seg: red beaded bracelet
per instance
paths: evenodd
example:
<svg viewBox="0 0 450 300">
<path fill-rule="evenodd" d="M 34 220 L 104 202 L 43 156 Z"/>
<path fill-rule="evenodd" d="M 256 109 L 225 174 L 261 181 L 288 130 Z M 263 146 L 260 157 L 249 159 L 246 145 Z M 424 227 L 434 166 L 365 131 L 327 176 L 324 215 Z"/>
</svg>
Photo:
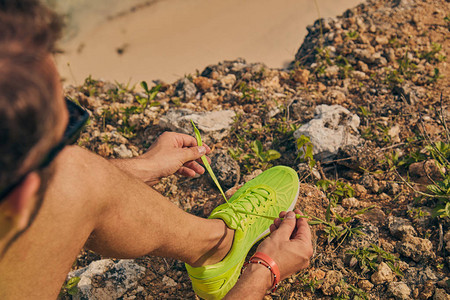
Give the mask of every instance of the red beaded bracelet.
<svg viewBox="0 0 450 300">
<path fill-rule="evenodd" d="M 241 274 L 244 269 L 249 263 L 255 263 L 260 264 L 268 268 L 272 274 L 273 276 L 271 291 L 271 293 L 275 292 L 278 286 L 278 284 L 281 278 L 280 272 L 278 267 L 274 260 L 267 255 L 261 252 L 256 252 L 243 266 L 243 267 L 241 271 Z"/>
</svg>

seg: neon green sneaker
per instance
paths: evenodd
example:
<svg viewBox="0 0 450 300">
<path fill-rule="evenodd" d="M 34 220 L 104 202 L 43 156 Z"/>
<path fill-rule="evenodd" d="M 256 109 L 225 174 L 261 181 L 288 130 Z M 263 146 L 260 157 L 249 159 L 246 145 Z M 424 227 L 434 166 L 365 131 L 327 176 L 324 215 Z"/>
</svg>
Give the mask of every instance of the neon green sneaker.
<svg viewBox="0 0 450 300">
<path fill-rule="evenodd" d="M 186 268 L 191 279 L 194 291 L 203 299 L 222 299 L 235 284 L 239 277 L 242 266 L 248 252 L 255 243 L 264 237 L 270 232 L 269 228 L 273 221 L 259 216 L 245 214 L 245 211 L 254 214 L 278 217 L 280 211 L 288 211 L 293 209 L 297 201 L 299 189 L 299 181 L 297 173 L 291 168 L 283 166 L 279 166 L 269 169 L 242 186 L 228 201 L 233 207 L 226 203 L 215 208 L 209 217 L 211 219 L 222 219 L 228 227 L 235 230 L 234 239 L 231 249 L 223 260 L 216 264 L 199 267 L 192 267 L 186 264 Z"/>
</svg>

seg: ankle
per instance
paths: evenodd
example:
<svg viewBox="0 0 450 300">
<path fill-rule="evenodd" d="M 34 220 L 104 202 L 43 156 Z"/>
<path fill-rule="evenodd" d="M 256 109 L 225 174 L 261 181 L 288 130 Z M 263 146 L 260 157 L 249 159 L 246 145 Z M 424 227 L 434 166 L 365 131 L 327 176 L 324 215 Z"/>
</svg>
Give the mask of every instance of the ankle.
<svg viewBox="0 0 450 300">
<path fill-rule="evenodd" d="M 215 220 L 210 220 L 215 222 L 213 228 L 219 228 L 220 230 L 214 232 L 212 240 L 209 244 L 205 249 L 200 257 L 191 263 L 189 263 L 192 267 L 197 267 L 214 264 L 219 262 L 224 259 L 230 250 L 233 242 L 234 236 L 234 230 L 228 228 L 222 220 L 219 219 Z"/>
</svg>

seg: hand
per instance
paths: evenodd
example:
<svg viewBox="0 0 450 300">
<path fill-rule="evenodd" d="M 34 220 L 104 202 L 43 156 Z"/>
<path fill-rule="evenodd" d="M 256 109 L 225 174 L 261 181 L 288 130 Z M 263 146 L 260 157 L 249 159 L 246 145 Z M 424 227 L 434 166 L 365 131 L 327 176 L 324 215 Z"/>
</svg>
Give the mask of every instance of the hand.
<svg viewBox="0 0 450 300">
<path fill-rule="evenodd" d="M 302 269 L 306 268 L 309 264 L 309 260 L 313 253 L 310 228 L 306 220 L 302 218 L 296 219 L 294 213 L 301 214 L 300 210 L 295 210 L 295 212 L 281 212 L 279 216 L 270 227 L 271 235 L 262 242 L 255 251 L 264 253 L 273 259 L 280 269 L 281 280 Z M 271 273 L 266 267 L 259 264 L 249 264 L 246 268 L 236 284 L 225 297 L 225 299 L 261 299 L 264 297 L 266 290 L 272 286 L 272 277 Z M 280 218 L 284 218 L 283 222 Z"/>
<path fill-rule="evenodd" d="M 210 153 L 212 151 L 206 144 L 198 148 L 196 139 L 191 136 L 183 134 L 171 132 L 164 132 L 148 150 L 146 153 L 136 158 L 124 160 L 113 160 L 112 162 L 121 169 L 144 181 L 149 185 L 154 185 L 162 178 L 177 173 L 184 176 L 193 177 L 197 174 L 203 174 L 206 170 L 199 164 L 201 155 Z"/>
<path fill-rule="evenodd" d="M 262 242 L 256 251 L 264 253 L 271 257 L 275 261 L 279 268 L 281 276 L 280 281 L 304 268 L 308 267 L 310 258 L 313 253 L 311 238 L 311 231 L 306 219 L 303 218 L 295 219 L 295 213 L 302 214 L 298 209 L 293 212 L 282 212 L 279 214 L 280 218 L 275 219 L 273 224 L 270 227 L 271 235 Z M 284 217 L 284 220 L 279 219 Z"/>
</svg>

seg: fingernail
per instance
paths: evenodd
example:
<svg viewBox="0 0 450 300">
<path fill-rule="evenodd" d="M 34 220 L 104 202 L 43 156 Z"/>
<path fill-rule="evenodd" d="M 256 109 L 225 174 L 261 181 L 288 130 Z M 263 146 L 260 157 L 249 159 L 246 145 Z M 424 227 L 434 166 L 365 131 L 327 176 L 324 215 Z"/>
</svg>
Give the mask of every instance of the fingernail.
<svg viewBox="0 0 450 300">
<path fill-rule="evenodd" d="M 206 154 L 206 148 L 204 146 L 200 146 L 199 148 L 198 146 L 198 151 L 200 155 L 202 155 Z"/>
<path fill-rule="evenodd" d="M 286 218 L 289 219 L 295 219 L 295 213 L 291 211 L 290 211 L 286 214 Z"/>
</svg>

